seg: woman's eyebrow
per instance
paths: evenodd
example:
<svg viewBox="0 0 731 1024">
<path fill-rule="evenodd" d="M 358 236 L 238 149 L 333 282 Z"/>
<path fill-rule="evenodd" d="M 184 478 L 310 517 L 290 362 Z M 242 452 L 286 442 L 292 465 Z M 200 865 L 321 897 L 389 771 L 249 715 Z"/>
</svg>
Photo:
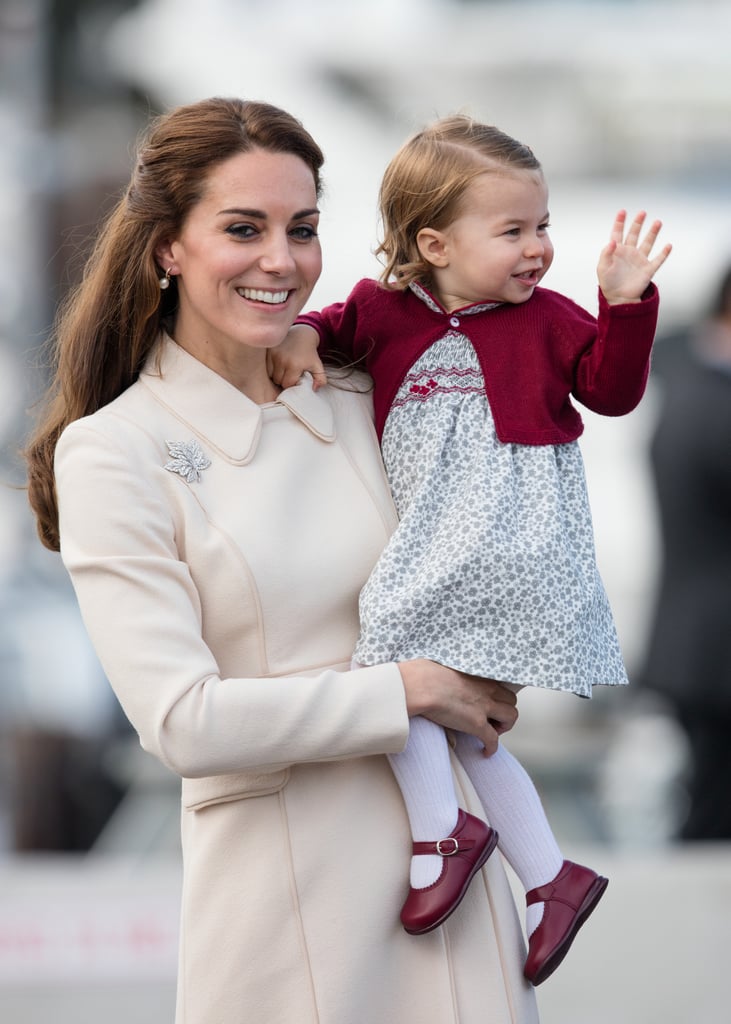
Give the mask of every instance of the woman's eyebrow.
<svg viewBox="0 0 731 1024">
<path fill-rule="evenodd" d="M 219 215 L 233 215 L 246 217 L 250 217 L 256 219 L 265 220 L 269 217 L 266 212 L 261 210 L 244 208 L 230 208 L 219 211 Z M 302 210 L 295 213 L 291 219 L 295 220 L 321 213 L 319 208 L 315 207 Z"/>
<path fill-rule="evenodd" d="M 231 215 L 244 216 L 259 219 L 267 219 L 267 214 L 263 211 L 255 209 L 239 208 L 228 208 L 223 210 L 219 211 L 219 215 Z"/>
</svg>

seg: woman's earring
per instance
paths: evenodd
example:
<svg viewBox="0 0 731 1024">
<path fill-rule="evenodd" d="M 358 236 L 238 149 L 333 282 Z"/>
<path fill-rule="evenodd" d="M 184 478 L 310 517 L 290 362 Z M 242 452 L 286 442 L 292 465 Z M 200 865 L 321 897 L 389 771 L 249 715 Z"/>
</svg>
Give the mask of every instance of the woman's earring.
<svg viewBox="0 0 731 1024">
<path fill-rule="evenodd" d="M 169 288 L 170 284 L 172 267 L 169 267 L 166 271 L 164 276 L 159 279 L 159 286 L 161 290 L 165 290 Z"/>
</svg>

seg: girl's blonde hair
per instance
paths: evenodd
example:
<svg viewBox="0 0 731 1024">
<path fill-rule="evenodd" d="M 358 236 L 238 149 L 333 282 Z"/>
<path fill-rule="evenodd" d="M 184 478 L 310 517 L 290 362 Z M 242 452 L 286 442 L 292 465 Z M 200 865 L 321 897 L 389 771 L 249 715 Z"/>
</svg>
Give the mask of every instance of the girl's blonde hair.
<svg viewBox="0 0 731 1024">
<path fill-rule="evenodd" d="M 429 282 L 431 268 L 421 255 L 417 242 L 418 232 L 427 227 L 439 230 L 446 228 L 457 216 L 460 203 L 470 183 L 485 171 L 526 170 L 541 171 L 541 166 L 531 149 L 493 126 L 482 124 L 465 115 L 457 114 L 439 120 L 413 137 L 399 150 L 386 169 L 380 188 L 379 201 L 383 238 L 375 253 L 385 262 L 380 283 L 392 289 L 405 289 L 413 281 Z"/>
<path fill-rule="evenodd" d="M 297 119 L 281 109 L 265 103 L 223 98 L 213 98 L 177 108 L 153 120 L 139 144 L 136 164 L 127 189 L 98 234 L 82 280 L 59 311 L 52 340 L 52 368 L 54 373 L 40 420 L 24 451 L 28 474 L 28 492 L 41 541 L 50 549 L 59 550 L 58 515 L 53 466 L 57 441 L 67 424 L 94 412 L 114 399 L 135 381 L 167 318 L 177 305 L 177 287 L 173 276 L 167 289 L 160 291 L 159 280 L 165 270 L 156 263 L 155 253 L 161 243 L 177 236 L 189 212 L 204 195 L 207 177 L 215 167 L 232 156 L 257 149 L 299 156 L 311 170 L 318 196 L 321 190 L 322 151 Z"/>
</svg>

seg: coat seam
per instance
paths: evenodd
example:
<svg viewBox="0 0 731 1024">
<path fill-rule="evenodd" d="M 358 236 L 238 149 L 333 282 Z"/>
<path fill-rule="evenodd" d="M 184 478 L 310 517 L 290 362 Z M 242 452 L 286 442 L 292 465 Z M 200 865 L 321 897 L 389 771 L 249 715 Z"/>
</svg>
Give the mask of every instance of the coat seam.
<svg viewBox="0 0 731 1024">
<path fill-rule="evenodd" d="M 460 1018 L 457 992 L 454 969 L 454 960 L 452 952 L 452 948 L 448 929 L 443 928 L 443 938 L 448 968 L 448 972 L 454 1024 L 460 1024 Z"/>
<path fill-rule="evenodd" d="M 312 1015 L 312 1024 L 319 1024 L 320 1018 L 317 1003 L 316 991 L 310 955 L 308 949 L 297 884 L 293 862 L 292 845 L 284 793 L 281 789 L 278 794 L 278 800 L 283 831 L 287 854 L 287 865 L 289 876 L 292 901 L 303 959 L 305 964 L 311 997 Z"/>
</svg>

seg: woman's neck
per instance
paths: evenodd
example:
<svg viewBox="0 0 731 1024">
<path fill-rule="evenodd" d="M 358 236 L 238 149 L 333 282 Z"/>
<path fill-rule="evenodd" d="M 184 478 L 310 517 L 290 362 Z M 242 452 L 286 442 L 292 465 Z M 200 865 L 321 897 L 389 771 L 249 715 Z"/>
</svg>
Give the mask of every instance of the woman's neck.
<svg viewBox="0 0 731 1024">
<path fill-rule="evenodd" d="M 180 331 L 174 331 L 169 334 L 176 344 L 228 382 L 253 402 L 260 405 L 267 404 L 276 400 L 282 389 L 271 380 L 267 369 L 266 348 L 251 348 L 247 346 L 240 346 L 230 352 L 215 346 L 197 343 L 189 343 L 185 337 L 180 335 Z"/>
<path fill-rule="evenodd" d="M 264 358 L 257 367 L 245 366 L 238 363 L 233 366 L 210 366 L 214 370 L 254 403 L 261 405 L 276 401 L 282 389 L 272 381 L 268 374 L 264 352 Z"/>
</svg>

